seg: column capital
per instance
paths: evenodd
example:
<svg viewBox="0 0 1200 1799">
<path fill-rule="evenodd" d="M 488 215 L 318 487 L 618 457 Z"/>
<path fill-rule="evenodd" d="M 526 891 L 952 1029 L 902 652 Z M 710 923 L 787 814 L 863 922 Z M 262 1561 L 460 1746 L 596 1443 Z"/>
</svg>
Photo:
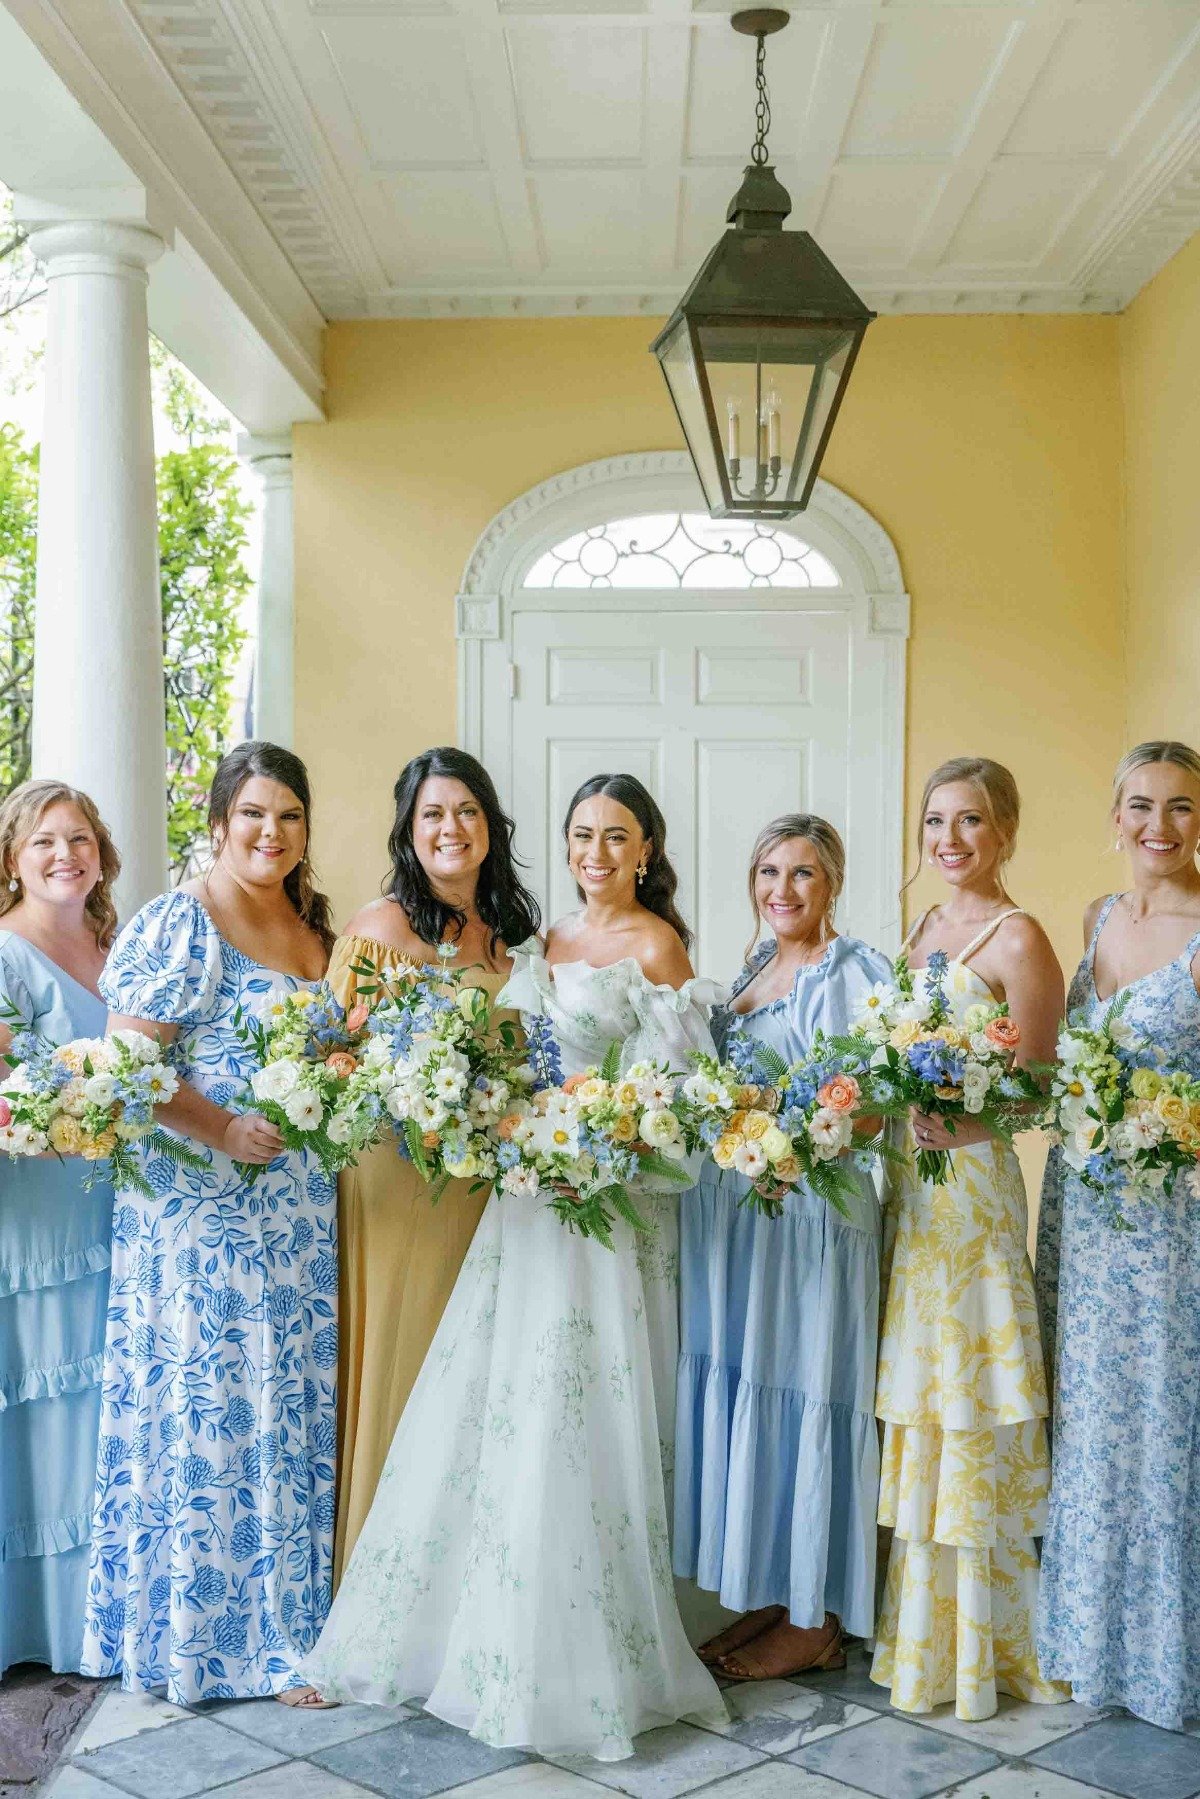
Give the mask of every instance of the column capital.
<svg viewBox="0 0 1200 1799">
<path fill-rule="evenodd" d="M 293 455 L 291 432 L 271 433 L 240 433 L 237 440 L 237 455 L 265 481 L 291 480 Z"/>
<path fill-rule="evenodd" d="M 159 258 L 167 246 L 163 237 L 147 226 L 112 220 L 88 219 L 53 219 L 42 222 L 24 221 L 34 255 L 45 264 L 48 280 L 66 275 L 115 274 L 146 280 L 149 266 Z"/>
</svg>

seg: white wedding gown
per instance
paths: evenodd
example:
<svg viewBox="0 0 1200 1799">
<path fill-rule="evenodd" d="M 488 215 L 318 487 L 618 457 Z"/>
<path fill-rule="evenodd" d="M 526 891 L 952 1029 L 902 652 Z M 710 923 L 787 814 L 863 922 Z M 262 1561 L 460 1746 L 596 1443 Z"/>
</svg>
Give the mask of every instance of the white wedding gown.
<svg viewBox="0 0 1200 1799">
<path fill-rule="evenodd" d="M 393 1441 L 377 1493 L 320 1640 L 302 1670 L 325 1695 L 388 1705 L 419 1698 L 427 1710 L 490 1744 L 616 1760 L 631 1755 L 637 1733 L 688 1716 L 721 1723 L 727 1716 L 718 1688 L 687 1642 L 673 1588 L 663 1476 L 672 1438 L 677 1328 L 678 1199 L 637 1196 L 660 1230 L 647 1244 L 618 1219 L 612 1252 L 569 1231 L 542 1201 L 492 1194 Z M 684 1070 L 690 1050 L 712 1048 L 706 1018 L 717 989 L 695 980 L 679 992 L 651 984 L 632 958 L 600 970 L 578 962 L 550 968 L 532 943 L 513 952 L 516 969 L 499 1002 L 550 1022 L 565 1076 L 599 1062 L 612 1040 L 622 1043 L 622 1068 L 647 1057 Z"/>
</svg>

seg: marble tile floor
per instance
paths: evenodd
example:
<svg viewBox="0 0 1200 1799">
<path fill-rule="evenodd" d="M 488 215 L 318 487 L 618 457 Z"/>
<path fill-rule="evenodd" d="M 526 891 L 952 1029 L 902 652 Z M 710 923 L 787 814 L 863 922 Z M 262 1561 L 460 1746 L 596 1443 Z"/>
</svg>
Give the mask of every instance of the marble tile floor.
<svg viewBox="0 0 1200 1799">
<path fill-rule="evenodd" d="M 999 1715 L 981 1724 L 960 1724 L 949 1707 L 917 1721 L 890 1710 L 884 1691 L 870 1683 L 863 1651 L 853 1649 L 846 1671 L 727 1689 L 732 1718 L 723 1733 L 682 1723 L 641 1736 L 634 1758 L 606 1765 L 582 1758 L 541 1759 L 488 1748 L 412 1706 L 388 1709 L 351 1705 L 323 1712 L 301 1713 L 268 1701 L 219 1704 L 190 1710 L 108 1688 L 42 1790 L 48 1799 L 196 1799 L 220 1793 L 223 1799 L 419 1799 L 452 1792 L 468 1799 L 601 1799 L 616 1793 L 647 1799 L 828 1799 L 863 1794 L 889 1799 L 1191 1799 L 1200 1793 L 1200 1735 L 1165 1733 L 1121 1714 L 1096 1713 L 1075 1705 L 1044 1707 L 1002 1699 Z"/>
</svg>

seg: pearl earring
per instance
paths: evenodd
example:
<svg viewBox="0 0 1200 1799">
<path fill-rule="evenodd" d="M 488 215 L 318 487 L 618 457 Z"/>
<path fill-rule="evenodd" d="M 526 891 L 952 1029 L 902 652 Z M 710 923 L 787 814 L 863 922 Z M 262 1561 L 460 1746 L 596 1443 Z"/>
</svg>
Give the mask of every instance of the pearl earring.
<svg viewBox="0 0 1200 1799">
<path fill-rule="evenodd" d="M 647 870 L 645 866 L 639 865 L 637 872 L 637 885 L 641 886 L 646 878 Z"/>
<path fill-rule="evenodd" d="M 13 894 L 19 890 L 19 882 L 17 878 L 13 877 L 8 881 L 8 891 Z"/>
<path fill-rule="evenodd" d="M 1115 841 L 1114 847 L 1115 853 L 1119 854 L 1123 853 L 1125 847 L 1122 835 L 1118 835 Z"/>
</svg>

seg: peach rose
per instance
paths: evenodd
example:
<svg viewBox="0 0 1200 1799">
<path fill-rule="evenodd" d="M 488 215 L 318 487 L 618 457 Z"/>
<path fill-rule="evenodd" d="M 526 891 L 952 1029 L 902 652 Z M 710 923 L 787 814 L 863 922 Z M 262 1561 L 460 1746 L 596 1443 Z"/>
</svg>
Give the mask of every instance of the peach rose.
<svg viewBox="0 0 1200 1799">
<path fill-rule="evenodd" d="M 84 1141 L 81 1152 L 86 1160 L 96 1160 L 105 1159 L 111 1155 L 117 1144 L 117 1136 L 115 1130 L 109 1127 L 95 1137 Z"/>
<path fill-rule="evenodd" d="M 1020 1028 L 1016 1021 L 1007 1015 L 1001 1015 L 992 1019 L 985 1028 L 984 1034 L 989 1041 L 1000 1049 L 1008 1051 L 1014 1050 L 1019 1044 L 1021 1036 Z"/>
<path fill-rule="evenodd" d="M 817 1096 L 819 1104 L 837 1114 L 843 1114 L 851 1112 L 860 1099 L 861 1090 L 857 1081 L 851 1075 L 841 1074 L 835 1076 L 819 1090 Z"/>
<path fill-rule="evenodd" d="M 615 1142 L 623 1145 L 631 1143 L 637 1138 L 638 1120 L 631 1112 L 620 1113 L 611 1126 L 611 1133 Z"/>
<path fill-rule="evenodd" d="M 369 1008 L 366 1003 L 359 1001 L 346 1014 L 346 1029 L 351 1035 L 355 1035 L 365 1028 L 369 1018 Z"/>
<path fill-rule="evenodd" d="M 78 1121 L 70 1116 L 60 1114 L 51 1121 L 48 1134 L 50 1147 L 60 1155 L 77 1155 L 82 1152 L 84 1141 L 83 1131 Z"/>
<path fill-rule="evenodd" d="M 798 1158 L 794 1154 L 780 1158 L 773 1166 L 772 1173 L 777 1180 L 792 1186 L 799 1180 L 801 1171 Z"/>
<path fill-rule="evenodd" d="M 593 1077 L 583 1072 L 578 1072 L 570 1075 L 562 1082 L 562 1089 L 565 1093 L 573 1094 Z"/>
<path fill-rule="evenodd" d="M 774 1115 L 780 1108 L 781 1096 L 779 1090 L 772 1086 L 763 1086 L 759 1102 L 760 1108 Z"/>
<path fill-rule="evenodd" d="M 504 1141 L 510 1141 L 521 1120 L 521 1114 L 508 1114 L 500 1120 L 496 1128 L 498 1136 Z"/>
<path fill-rule="evenodd" d="M 325 1058 L 325 1068 L 338 1080 L 344 1080 L 354 1073 L 358 1066 L 356 1058 L 347 1051 L 334 1051 Z"/>
<path fill-rule="evenodd" d="M 438 1132 L 429 1129 L 422 1134 L 422 1147 L 429 1150 L 437 1149 L 439 1142 Z"/>
<path fill-rule="evenodd" d="M 750 1109 L 756 1107 L 759 1103 L 761 1095 L 761 1088 L 756 1084 L 751 1083 L 740 1086 L 736 1089 L 734 1097 L 736 1106 L 742 1109 Z"/>
</svg>

